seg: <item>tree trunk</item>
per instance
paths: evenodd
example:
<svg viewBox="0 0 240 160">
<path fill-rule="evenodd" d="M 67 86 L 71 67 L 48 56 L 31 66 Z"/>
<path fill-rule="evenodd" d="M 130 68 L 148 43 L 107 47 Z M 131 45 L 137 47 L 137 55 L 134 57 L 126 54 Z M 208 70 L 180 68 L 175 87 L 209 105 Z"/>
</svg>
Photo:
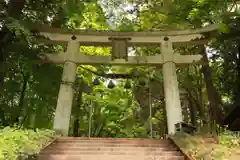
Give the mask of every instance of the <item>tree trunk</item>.
<svg viewBox="0 0 240 160">
<path fill-rule="evenodd" d="M 211 69 L 209 65 L 209 61 L 207 55 L 206 50 L 204 46 L 200 46 L 200 53 L 202 54 L 203 58 L 204 64 L 202 67 L 202 72 L 204 76 L 204 81 L 205 79 L 207 93 L 208 97 L 209 105 L 209 109 L 211 121 L 213 125 L 217 123 L 218 124 L 222 125 L 223 120 L 222 117 L 222 111 L 220 107 L 221 101 L 220 97 L 214 85 L 213 84 L 212 77 L 212 73 Z"/>
<path fill-rule="evenodd" d="M 78 85 L 80 85 L 78 89 L 78 94 L 76 106 L 76 112 L 74 117 L 73 130 L 73 135 L 74 137 L 78 137 L 79 135 L 79 126 L 80 126 L 79 122 L 80 122 L 79 118 L 80 114 L 80 110 L 82 103 L 82 82 Z"/>
<path fill-rule="evenodd" d="M 79 135 L 79 119 L 77 115 L 74 116 L 73 130 L 73 135 L 74 137 L 78 137 Z"/>
<path fill-rule="evenodd" d="M 0 108 L 1 124 L 1 125 L 5 127 L 6 125 L 7 127 L 5 117 L 5 113 L 3 108 Z"/>
<path fill-rule="evenodd" d="M 239 56 L 236 56 L 236 62 L 237 68 L 236 66 L 237 72 L 236 87 L 235 89 L 234 102 L 236 106 L 240 106 L 240 44 L 238 44 L 238 51 L 237 55 Z"/>
<path fill-rule="evenodd" d="M 165 133 L 164 138 L 166 134 L 167 136 L 168 132 L 167 119 L 167 117 L 166 108 L 164 104 L 163 109 L 163 115 L 164 119 L 163 124 L 164 122 L 164 129 Z"/>
<path fill-rule="evenodd" d="M 188 110 L 189 106 L 189 102 L 185 99 L 183 99 L 182 101 L 181 99 L 182 112 L 183 118 L 183 122 L 189 123 L 189 111 Z"/>
<path fill-rule="evenodd" d="M 30 77 L 29 73 L 25 74 L 27 75 L 23 75 L 23 80 L 22 87 L 19 100 L 18 107 L 16 115 L 17 115 L 15 119 L 15 123 L 19 123 L 20 118 L 23 111 L 24 100 L 26 92 L 28 81 Z"/>
<path fill-rule="evenodd" d="M 199 111 L 199 115 L 201 120 L 200 121 L 200 126 L 202 126 L 206 124 L 206 118 L 204 110 L 203 95 L 203 86 L 204 88 L 203 83 L 202 73 L 200 71 L 200 78 L 198 91 L 199 97 L 199 104 L 197 103 L 196 107 L 197 107 Z"/>
<path fill-rule="evenodd" d="M 190 114 L 191 124 L 194 126 L 198 125 L 197 124 L 197 119 L 196 121 L 197 117 L 197 111 L 196 107 L 193 102 L 191 98 L 188 97 L 189 106 Z"/>
<path fill-rule="evenodd" d="M 3 27 L 0 31 L 0 85 L 1 89 L 4 83 L 4 62 L 6 58 L 6 53 L 5 51 L 8 45 L 13 41 L 15 37 L 14 38 L 14 33 L 12 33 L 7 27 L 5 23 Z M 21 14 L 25 4 L 25 0 L 10 0 L 8 4 L 8 8 L 7 13 L 8 17 L 11 17 L 16 19 L 19 20 L 21 16 Z"/>
</svg>

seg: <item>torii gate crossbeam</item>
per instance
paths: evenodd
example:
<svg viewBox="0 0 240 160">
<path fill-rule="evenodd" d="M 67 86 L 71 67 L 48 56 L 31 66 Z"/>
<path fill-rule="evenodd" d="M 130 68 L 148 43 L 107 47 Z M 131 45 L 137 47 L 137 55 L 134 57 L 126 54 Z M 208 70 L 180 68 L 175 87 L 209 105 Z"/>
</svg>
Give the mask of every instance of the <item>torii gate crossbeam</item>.
<svg viewBox="0 0 240 160">
<path fill-rule="evenodd" d="M 164 84 L 164 90 L 167 116 L 168 134 L 175 134 L 175 124 L 182 122 L 182 114 L 178 84 L 176 72 L 176 65 L 195 63 L 201 63 L 202 55 L 180 55 L 173 50 L 173 45 L 178 44 L 202 44 L 207 42 L 205 41 L 192 41 L 192 39 L 200 38 L 202 37 L 201 33 L 214 31 L 214 30 L 218 29 L 218 25 L 213 25 L 208 27 L 194 30 L 173 31 L 167 32 L 107 32 L 85 31 L 64 31 L 57 29 L 46 29 L 45 27 L 41 27 L 40 34 L 49 38 L 51 40 L 43 40 L 48 43 L 67 44 L 67 50 L 65 53 L 53 54 L 45 54 L 46 58 L 52 63 L 60 63 L 64 64 L 62 79 L 63 83 L 61 84 L 57 104 L 54 123 L 54 129 L 61 131 L 62 135 L 68 136 L 68 131 L 71 113 L 73 94 L 73 90 L 72 85 L 75 81 L 77 64 L 102 64 L 125 65 L 162 65 Z M 106 46 L 112 46 L 112 39 L 122 39 L 124 38 L 128 39 L 127 46 L 125 47 L 134 46 L 149 46 L 147 45 L 158 46 L 161 48 L 161 54 L 154 56 L 136 56 L 128 57 L 128 59 L 113 59 L 108 56 L 88 56 L 80 52 L 80 46 L 99 46 L 97 45 Z M 122 53 L 118 51 L 121 55 L 122 56 L 127 53 Z M 118 46 L 117 49 L 122 48 Z"/>
</svg>

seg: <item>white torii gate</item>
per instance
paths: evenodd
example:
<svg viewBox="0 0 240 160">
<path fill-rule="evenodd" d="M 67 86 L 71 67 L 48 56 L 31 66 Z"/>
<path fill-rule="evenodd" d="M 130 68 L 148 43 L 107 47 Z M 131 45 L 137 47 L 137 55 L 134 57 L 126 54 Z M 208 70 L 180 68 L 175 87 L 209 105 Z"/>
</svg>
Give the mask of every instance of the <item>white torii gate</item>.
<svg viewBox="0 0 240 160">
<path fill-rule="evenodd" d="M 76 69 L 78 64 L 91 64 L 89 65 L 100 64 L 127 65 L 162 65 L 163 72 L 165 100 L 167 116 L 168 134 L 175 134 L 175 124 L 182 122 L 182 114 L 178 84 L 176 72 L 176 65 L 195 63 L 201 63 L 202 55 L 181 55 L 174 52 L 173 45 L 200 44 L 205 44 L 207 40 L 192 40 L 198 38 L 202 38 L 202 33 L 213 31 L 218 29 L 219 25 L 211 25 L 202 29 L 162 32 L 117 32 L 95 31 L 85 31 L 81 30 L 77 31 L 64 31 L 60 29 L 49 28 L 43 27 L 39 27 L 40 34 L 51 39 L 49 40 L 43 40 L 44 43 L 60 44 L 67 45 L 67 49 L 65 53 L 51 54 L 45 54 L 46 58 L 52 63 L 64 64 L 62 79 L 63 82 L 60 87 L 57 104 L 54 122 L 54 129 L 60 131 L 64 136 L 68 135 L 72 104 L 73 92 L 72 84 L 74 83 L 76 76 Z M 157 46 L 161 47 L 161 54 L 153 56 L 131 56 L 127 57 L 127 47 L 134 46 Z M 108 56 L 94 56 L 84 55 L 84 53 L 80 52 L 80 46 L 112 46 L 113 48 L 112 57 Z"/>
</svg>

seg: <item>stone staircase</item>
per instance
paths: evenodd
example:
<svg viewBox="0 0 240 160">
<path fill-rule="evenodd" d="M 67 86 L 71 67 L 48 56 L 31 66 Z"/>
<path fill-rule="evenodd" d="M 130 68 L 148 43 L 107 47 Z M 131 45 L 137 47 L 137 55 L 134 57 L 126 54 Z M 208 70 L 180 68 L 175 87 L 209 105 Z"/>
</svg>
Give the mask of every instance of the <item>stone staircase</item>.
<svg viewBox="0 0 240 160">
<path fill-rule="evenodd" d="M 37 159 L 40 160 L 185 160 L 184 156 L 173 146 L 169 140 L 159 140 L 145 139 L 141 139 L 133 138 L 135 139 L 125 138 L 127 139 L 119 138 L 93 138 L 71 137 L 61 137 L 56 140 L 50 145 L 41 151 Z"/>
</svg>

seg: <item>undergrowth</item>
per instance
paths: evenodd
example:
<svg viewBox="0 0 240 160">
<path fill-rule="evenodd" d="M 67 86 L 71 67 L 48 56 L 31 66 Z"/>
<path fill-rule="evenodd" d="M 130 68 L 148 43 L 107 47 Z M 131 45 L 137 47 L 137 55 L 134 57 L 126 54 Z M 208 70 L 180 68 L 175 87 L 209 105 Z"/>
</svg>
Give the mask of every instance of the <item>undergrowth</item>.
<svg viewBox="0 0 240 160">
<path fill-rule="evenodd" d="M 56 135 L 54 131 L 45 129 L 38 130 L 38 128 L 36 131 L 28 129 L 19 129 L 7 127 L 6 128 L 0 129 L 0 160 L 8 160 L 25 159 L 30 156 L 35 154 L 38 153 L 43 146 L 48 144 Z"/>
<path fill-rule="evenodd" d="M 190 155 L 193 159 L 200 160 L 210 160 L 214 159 L 219 160 L 233 160 L 240 159 L 240 137 L 235 134 L 232 132 L 225 130 L 223 132 L 218 135 L 214 135 L 203 133 L 197 133 L 193 135 L 190 135 L 185 133 L 179 132 L 176 136 L 172 137 L 179 146 Z"/>
</svg>

